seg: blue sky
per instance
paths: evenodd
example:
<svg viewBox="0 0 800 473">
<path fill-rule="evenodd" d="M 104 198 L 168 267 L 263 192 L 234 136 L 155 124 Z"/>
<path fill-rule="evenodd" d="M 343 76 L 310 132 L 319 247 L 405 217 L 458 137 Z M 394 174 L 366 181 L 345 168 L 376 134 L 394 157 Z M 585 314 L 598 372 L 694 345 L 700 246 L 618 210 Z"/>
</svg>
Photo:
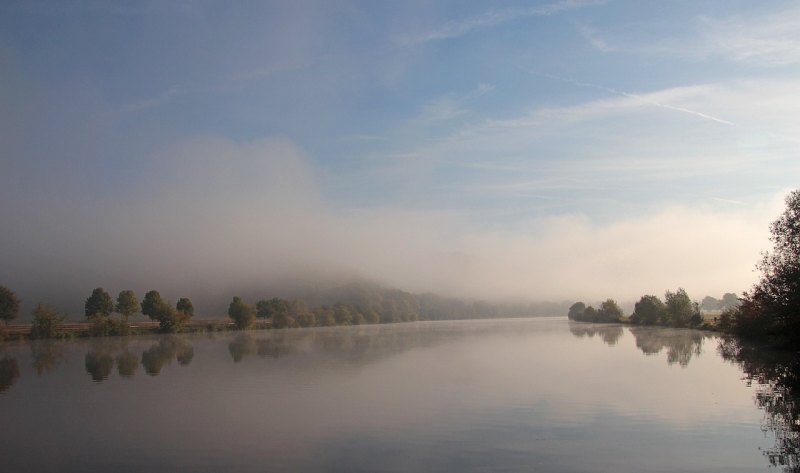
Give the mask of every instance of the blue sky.
<svg viewBox="0 0 800 473">
<path fill-rule="evenodd" d="M 0 282 L 29 294 L 52 292 L 62 274 L 74 274 L 74 290 L 88 292 L 98 284 L 144 286 L 154 281 L 183 291 L 216 283 L 196 275 L 218 271 L 226 281 L 275 279 L 290 272 L 357 274 L 412 290 L 431 289 L 458 295 L 553 298 L 588 295 L 623 298 L 685 284 L 701 296 L 750 286 L 759 250 L 768 248 L 766 224 L 779 213 L 781 199 L 800 177 L 800 6 L 790 1 L 687 1 L 561 0 L 521 2 L 203 2 L 11 1 L 0 4 L 0 215 L 5 223 Z"/>
</svg>

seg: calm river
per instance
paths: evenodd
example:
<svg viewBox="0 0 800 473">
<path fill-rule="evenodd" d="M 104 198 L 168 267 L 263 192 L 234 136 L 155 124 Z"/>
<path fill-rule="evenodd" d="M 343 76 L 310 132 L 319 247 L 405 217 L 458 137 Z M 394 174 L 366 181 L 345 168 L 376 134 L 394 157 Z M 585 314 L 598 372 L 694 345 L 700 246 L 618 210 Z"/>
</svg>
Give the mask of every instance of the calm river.
<svg viewBox="0 0 800 473">
<path fill-rule="evenodd" d="M 750 359 L 737 362 L 725 360 L 720 352 L 742 354 L 742 347 L 722 345 L 716 337 L 696 331 L 579 324 L 560 318 L 425 322 L 393 325 L 250 332 L 0 344 L 0 470 L 6 472 L 312 472 L 446 472 L 524 471 L 553 472 L 744 472 L 777 471 L 769 462 L 797 461 L 779 450 L 795 440 L 794 432 L 780 431 L 768 397 L 781 387 L 767 378 L 769 369 Z M 748 382 L 756 370 L 761 379 Z"/>
</svg>

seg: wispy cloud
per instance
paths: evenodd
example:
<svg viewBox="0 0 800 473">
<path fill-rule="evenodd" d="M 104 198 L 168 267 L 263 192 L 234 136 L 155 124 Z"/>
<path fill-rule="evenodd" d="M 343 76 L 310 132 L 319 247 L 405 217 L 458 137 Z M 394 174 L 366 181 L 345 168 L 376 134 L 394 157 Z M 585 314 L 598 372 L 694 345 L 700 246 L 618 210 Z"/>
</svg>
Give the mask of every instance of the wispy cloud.
<svg viewBox="0 0 800 473">
<path fill-rule="evenodd" d="M 515 8 L 499 10 L 492 10 L 479 15 L 458 20 L 449 21 L 431 30 L 403 37 L 398 42 L 403 45 L 413 45 L 463 36 L 479 29 L 497 26 L 508 22 L 527 17 L 540 16 L 549 16 L 562 12 L 605 3 L 605 0 L 561 0 L 554 3 L 528 8 Z"/>
<path fill-rule="evenodd" d="M 800 62 L 800 7 L 795 6 L 777 11 L 773 10 L 765 13 L 759 4 L 759 9 L 746 14 L 740 13 L 720 17 L 698 16 L 691 23 L 691 30 L 687 35 L 663 37 L 659 40 L 642 41 L 642 38 L 628 36 L 619 32 L 614 33 L 583 25 L 577 27 L 578 31 L 594 49 L 604 52 L 627 52 L 647 54 L 664 54 L 683 57 L 696 60 L 700 59 L 719 58 L 725 61 L 761 67 L 780 67 L 794 65 Z"/>
<path fill-rule="evenodd" d="M 123 113 L 133 113 L 159 107 L 163 105 L 176 97 L 190 92 L 190 89 L 183 85 L 176 85 L 171 86 L 159 95 L 128 103 L 122 106 L 120 111 Z"/>
<path fill-rule="evenodd" d="M 729 126 L 736 126 L 733 122 L 695 110 L 683 107 L 672 105 L 655 100 L 652 94 L 641 95 L 622 91 L 609 87 L 591 83 L 578 81 L 550 74 L 532 72 L 536 75 L 582 87 L 591 88 L 611 93 L 619 96 L 631 98 L 646 104 L 682 113 L 684 113 Z"/>
</svg>

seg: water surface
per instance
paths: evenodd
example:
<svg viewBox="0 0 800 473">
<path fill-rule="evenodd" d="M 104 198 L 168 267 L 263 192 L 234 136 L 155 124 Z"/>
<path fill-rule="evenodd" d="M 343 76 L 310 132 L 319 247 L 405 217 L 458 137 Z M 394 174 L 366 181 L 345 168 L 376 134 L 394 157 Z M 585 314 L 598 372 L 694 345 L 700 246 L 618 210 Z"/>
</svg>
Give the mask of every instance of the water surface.
<svg viewBox="0 0 800 473">
<path fill-rule="evenodd" d="M 746 382 L 746 369 L 720 356 L 717 337 L 694 331 L 571 323 L 560 318 L 444 322 L 175 336 L 154 336 L 54 342 L 8 343 L 0 346 L 0 468 L 4 471 L 104 471 L 361 472 L 455 471 L 644 472 L 768 472 L 776 437 L 765 427 L 765 412 L 754 402 L 764 386 Z"/>
</svg>

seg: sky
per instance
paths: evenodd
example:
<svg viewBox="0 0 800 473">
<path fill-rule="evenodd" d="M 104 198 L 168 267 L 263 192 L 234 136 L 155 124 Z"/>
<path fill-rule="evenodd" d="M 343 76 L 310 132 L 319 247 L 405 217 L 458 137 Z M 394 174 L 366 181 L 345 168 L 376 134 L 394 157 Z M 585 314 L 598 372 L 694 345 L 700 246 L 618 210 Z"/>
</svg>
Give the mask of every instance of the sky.
<svg viewBox="0 0 800 473">
<path fill-rule="evenodd" d="M 411 1 L 407 2 L 295 1 L 3 1 L 0 9 L 0 282 L 31 302 L 81 301 L 98 285 L 111 291 L 159 289 L 168 299 L 213 292 L 221 296 L 295 280 L 315 281 L 359 277 L 407 290 L 473 298 L 533 300 L 615 299 L 624 301 L 684 286 L 693 298 L 747 290 L 758 278 L 753 265 L 770 246 L 768 228 L 800 175 L 800 5 L 793 1 L 685 0 Z"/>
</svg>

